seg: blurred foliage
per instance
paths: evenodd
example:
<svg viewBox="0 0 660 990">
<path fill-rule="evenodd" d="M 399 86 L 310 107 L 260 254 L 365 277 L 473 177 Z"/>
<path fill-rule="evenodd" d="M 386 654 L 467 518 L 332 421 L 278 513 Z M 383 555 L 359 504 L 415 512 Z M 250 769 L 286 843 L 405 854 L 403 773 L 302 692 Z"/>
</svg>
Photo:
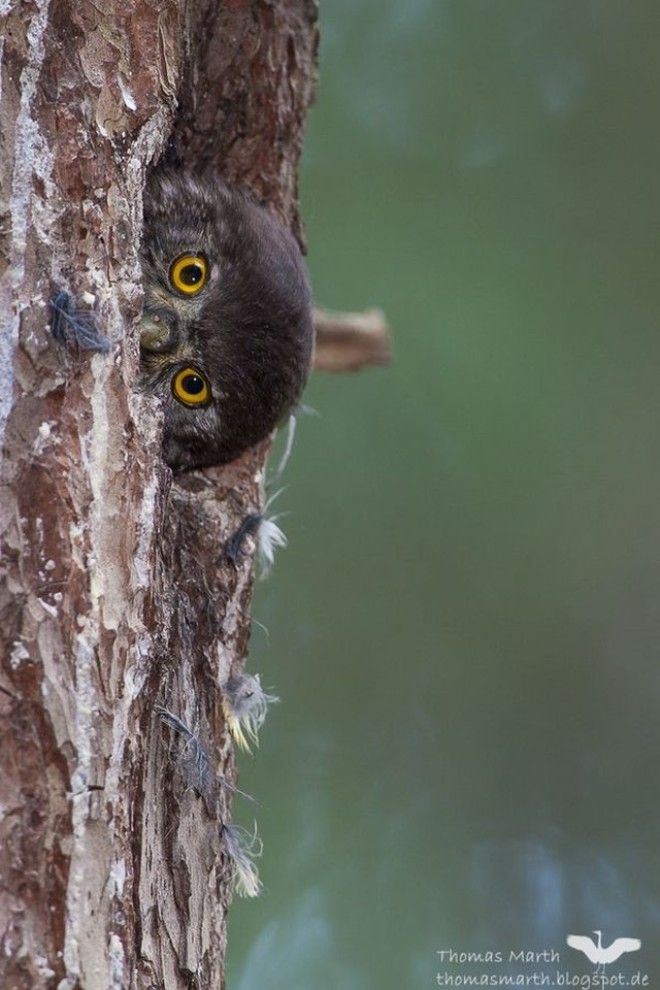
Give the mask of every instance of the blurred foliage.
<svg viewBox="0 0 660 990">
<path fill-rule="evenodd" d="M 249 664 L 283 698 L 263 732 L 261 752 L 243 763 L 242 784 L 263 802 L 257 813 L 265 844 L 262 901 L 234 905 L 230 937 L 230 990 L 399 989 L 433 986 L 437 948 L 562 947 L 567 930 L 639 935 L 646 943 L 634 965 L 651 972 L 660 962 L 656 933 L 660 915 L 655 768 L 660 739 L 658 669 L 660 579 L 658 398 L 660 284 L 657 276 L 660 64 L 657 55 L 660 8 L 644 0 L 325 0 L 322 5 L 321 90 L 309 124 L 302 180 L 311 269 L 318 302 L 334 308 L 384 307 L 396 331 L 396 358 L 391 370 L 313 380 L 305 398 L 321 415 L 302 419 L 282 504 L 290 545 L 256 599 L 256 625 Z"/>
</svg>

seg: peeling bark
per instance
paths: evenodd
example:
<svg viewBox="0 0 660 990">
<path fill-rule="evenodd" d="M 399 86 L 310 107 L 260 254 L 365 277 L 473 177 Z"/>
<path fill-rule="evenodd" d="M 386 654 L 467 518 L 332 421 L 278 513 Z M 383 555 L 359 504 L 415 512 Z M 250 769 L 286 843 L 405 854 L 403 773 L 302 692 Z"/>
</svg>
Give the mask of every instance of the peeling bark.
<svg viewBox="0 0 660 990">
<path fill-rule="evenodd" d="M 225 923 L 232 885 L 218 825 L 230 815 L 225 790 L 212 802 L 200 800 L 172 770 L 176 743 L 153 715 L 158 703 L 179 714 L 200 736 L 218 767 L 232 780 L 235 770 L 220 703 L 222 682 L 243 664 L 248 646 L 252 573 L 249 555 L 235 567 L 223 557 L 222 546 L 246 513 L 261 506 L 267 443 L 230 466 L 173 480 L 159 458 L 159 415 L 154 402 L 134 392 L 139 353 L 133 326 L 141 304 L 138 252 L 144 175 L 173 130 L 186 163 L 213 165 L 266 200 L 297 230 L 296 175 L 304 116 L 312 97 L 316 47 L 316 6 L 309 0 L 138 0 L 94 5 L 73 0 L 4 1 L 0 99 L 0 302 L 3 321 L 0 356 L 0 435 L 3 452 L 0 500 L 1 579 L 0 590 L 2 769 L 0 784 L 0 984 L 8 990 L 199 990 L 224 986 Z M 47 301 L 61 287 L 93 307 L 113 347 L 110 356 L 66 353 L 49 336 Z"/>
</svg>

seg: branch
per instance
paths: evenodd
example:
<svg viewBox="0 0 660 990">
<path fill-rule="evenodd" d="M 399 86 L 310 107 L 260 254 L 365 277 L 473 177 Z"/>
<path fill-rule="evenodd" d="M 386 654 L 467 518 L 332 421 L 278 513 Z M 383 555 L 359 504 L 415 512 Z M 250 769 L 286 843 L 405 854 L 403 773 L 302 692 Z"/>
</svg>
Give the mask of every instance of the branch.
<svg viewBox="0 0 660 990">
<path fill-rule="evenodd" d="M 373 308 L 362 313 L 338 312 L 316 309 L 314 313 L 316 340 L 313 366 L 315 371 L 334 372 L 350 372 L 373 366 L 387 366 L 391 360 L 391 330 L 381 309 Z"/>
</svg>

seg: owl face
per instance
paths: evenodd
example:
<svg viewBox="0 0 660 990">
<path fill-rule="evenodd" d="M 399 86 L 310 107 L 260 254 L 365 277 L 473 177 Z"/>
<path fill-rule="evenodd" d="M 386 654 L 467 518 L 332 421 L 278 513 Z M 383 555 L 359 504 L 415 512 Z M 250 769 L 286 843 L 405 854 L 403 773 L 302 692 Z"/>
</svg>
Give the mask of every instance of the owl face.
<svg viewBox="0 0 660 990">
<path fill-rule="evenodd" d="M 228 462 L 267 436 L 299 399 L 309 369 L 312 345 L 311 297 L 304 264 L 295 238 L 266 211 L 247 196 L 211 176 L 197 176 L 181 171 L 155 171 L 145 194 L 142 261 L 145 302 L 140 324 L 141 386 L 160 397 L 164 408 L 163 458 L 175 471 Z"/>
</svg>

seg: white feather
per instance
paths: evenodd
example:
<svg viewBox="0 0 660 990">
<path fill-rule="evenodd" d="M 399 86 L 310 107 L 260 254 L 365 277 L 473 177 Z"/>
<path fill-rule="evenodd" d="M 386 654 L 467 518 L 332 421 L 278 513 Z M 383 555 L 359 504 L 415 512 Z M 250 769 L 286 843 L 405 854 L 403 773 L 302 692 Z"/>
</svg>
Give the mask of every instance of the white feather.
<svg viewBox="0 0 660 990">
<path fill-rule="evenodd" d="M 259 675 L 251 675 L 244 672 L 237 675 L 231 676 L 223 686 L 223 709 L 228 727 L 237 745 L 250 753 L 250 740 L 255 746 L 259 745 L 258 734 L 265 720 L 269 704 L 279 702 L 278 698 L 265 692 L 261 685 Z"/>
<path fill-rule="evenodd" d="M 257 897 L 263 888 L 254 859 L 258 858 L 262 855 L 263 845 L 257 834 L 256 822 L 252 833 L 241 827 L 233 824 L 223 826 L 222 831 L 228 856 L 232 865 L 235 891 L 242 897 Z"/>
<path fill-rule="evenodd" d="M 295 437 L 297 422 L 297 417 L 294 411 L 289 417 L 287 427 L 287 437 L 284 451 L 277 467 L 275 477 L 279 479 L 283 473 L 288 463 L 293 447 Z"/>
<path fill-rule="evenodd" d="M 266 578 L 273 569 L 276 550 L 287 547 L 287 537 L 277 524 L 274 517 L 270 518 L 264 517 L 260 523 L 257 534 L 257 551 L 261 577 Z"/>
</svg>

